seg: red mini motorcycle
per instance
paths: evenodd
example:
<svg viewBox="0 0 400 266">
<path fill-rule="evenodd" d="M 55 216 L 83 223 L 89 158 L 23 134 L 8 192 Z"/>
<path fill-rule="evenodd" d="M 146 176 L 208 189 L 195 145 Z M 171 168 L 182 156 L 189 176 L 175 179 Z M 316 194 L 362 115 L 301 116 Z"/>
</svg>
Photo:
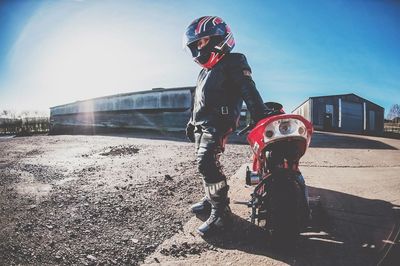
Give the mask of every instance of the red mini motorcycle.
<svg viewBox="0 0 400 266">
<path fill-rule="evenodd" d="M 285 114 L 280 103 L 265 103 L 270 112 L 268 116 L 260 121 L 255 125 L 249 125 L 237 134 L 242 135 L 249 132 L 247 139 L 253 152 L 253 160 L 252 169 L 247 168 L 246 175 L 246 185 L 255 186 L 249 202 L 234 202 L 244 204 L 251 208 L 251 223 L 263 224 L 274 242 L 294 240 L 305 226 L 310 217 L 310 209 L 308 204 L 307 191 L 304 180 L 299 170 L 299 160 L 305 153 L 310 143 L 313 130 L 311 123 L 301 116 L 293 114 Z"/>
</svg>

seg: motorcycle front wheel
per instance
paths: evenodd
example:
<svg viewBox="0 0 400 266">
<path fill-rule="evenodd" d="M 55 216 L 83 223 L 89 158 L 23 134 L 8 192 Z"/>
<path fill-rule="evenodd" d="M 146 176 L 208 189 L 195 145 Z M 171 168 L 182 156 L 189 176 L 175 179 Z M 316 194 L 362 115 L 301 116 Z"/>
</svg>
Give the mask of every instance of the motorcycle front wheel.
<svg viewBox="0 0 400 266">
<path fill-rule="evenodd" d="M 295 245 L 301 230 L 304 226 L 307 213 L 307 207 L 303 189 L 296 179 L 298 173 L 287 169 L 279 169 L 272 174 L 266 188 L 267 193 L 265 202 L 267 211 L 267 215 L 266 228 L 269 234 L 271 244 L 276 247 L 292 247 Z"/>
</svg>

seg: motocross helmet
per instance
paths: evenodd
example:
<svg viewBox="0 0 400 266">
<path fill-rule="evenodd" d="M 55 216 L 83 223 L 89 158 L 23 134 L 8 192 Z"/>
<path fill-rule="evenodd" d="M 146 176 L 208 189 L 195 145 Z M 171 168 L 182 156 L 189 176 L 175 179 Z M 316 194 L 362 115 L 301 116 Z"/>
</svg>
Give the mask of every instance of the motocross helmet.
<svg viewBox="0 0 400 266">
<path fill-rule="evenodd" d="M 195 62 L 196 62 L 203 67 L 209 69 L 221 60 L 224 55 L 232 50 L 235 44 L 233 36 L 229 26 L 220 18 L 216 16 L 204 16 L 195 20 L 188 26 L 184 35 L 183 45 L 189 49 Z M 209 37 L 210 39 L 208 43 L 202 48 L 198 50 L 197 42 L 204 37 Z"/>
</svg>

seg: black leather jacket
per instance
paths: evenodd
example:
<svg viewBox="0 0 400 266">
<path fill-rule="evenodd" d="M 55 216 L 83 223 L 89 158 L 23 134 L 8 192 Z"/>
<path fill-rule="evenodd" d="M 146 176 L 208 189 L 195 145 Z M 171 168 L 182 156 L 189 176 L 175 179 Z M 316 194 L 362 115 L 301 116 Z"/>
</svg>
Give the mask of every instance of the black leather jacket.
<svg viewBox="0 0 400 266">
<path fill-rule="evenodd" d="M 195 91 L 192 113 L 189 123 L 195 125 L 201 125 L 214 127 L 217 129 L 226 130 L 231 128 L 236 129 L 239 120 L 243 102 L 244 99 L 252 119 L 256 122 L 265 117 L 267 110 L 259 93 L 250 75 L 251 69 L 244 55 L 239 53 L 228 53 L 211 69 L 202 69 L 198 77 L 197 84 Z"/>
</svg>

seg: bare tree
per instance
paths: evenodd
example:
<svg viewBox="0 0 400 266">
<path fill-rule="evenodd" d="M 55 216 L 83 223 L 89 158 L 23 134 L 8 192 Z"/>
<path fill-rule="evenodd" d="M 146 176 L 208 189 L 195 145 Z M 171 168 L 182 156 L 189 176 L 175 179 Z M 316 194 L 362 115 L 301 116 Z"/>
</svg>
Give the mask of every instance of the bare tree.
<svg viewBox="0 0 400 266">
<path fill-rule="evenodd" d="M 388 114 L 387 117 L 388 120 L 392 120 L 398 117 L 400 117 L 400 106 L 399 104 L 396 104 L 392 105 L 391 109 L 390 109 Z"/>
<path fill-rule="evenodd" d="M 0 116 L 4 118 L 14 118 L 15 116 L 15 112 L 11 110 L 7 110 L 5 109 L 0 112 Z"/>
<path fill-rule="evenodd" d="M 8 110 L 2 110 L 0 113 L 0 117 L 7 118 L 8 114 Z"/>
<path fill-rule="evenodd" d="M 49 117 L 47 113 L 43 111 L 31 111 L 27 110 L 18 112 L 11 110 L 0 110 L 0 134 L 21 134 L 41 133 L 49 131 Z"/>
<path fill-rule="evenodd" d="M 23 110 L 25 111 L 20 112 L 19 117 L 23 118 L 30 117 L 31 116 L 31 112 L 27 110 Z"/>
</svg>

